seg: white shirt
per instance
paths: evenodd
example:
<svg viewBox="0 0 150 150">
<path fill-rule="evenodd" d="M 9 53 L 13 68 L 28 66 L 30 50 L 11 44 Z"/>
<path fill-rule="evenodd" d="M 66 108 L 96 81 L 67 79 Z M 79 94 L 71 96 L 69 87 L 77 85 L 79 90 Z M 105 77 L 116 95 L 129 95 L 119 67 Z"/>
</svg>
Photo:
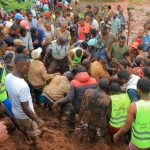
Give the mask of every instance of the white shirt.
<svg viewBox="0 0 150 150">
<path fill-rule="evenodd" d="M 62 45 L 62 46 L 57 44 L 56 40 L 54 41 L 52 41 L 49 47 L 51 50 L 52 48 L 52 55 L 54 59 L 61 60 L 67 57 L 67 55 L 69 52 L 69 45 L 68 44 L 64 45 Z"/>
<path fill-rule="evenodd" d="M 33 9 L 31 9 L 31 10 L 33 17 L 36 17 L 36 11 Z"/>
<path fill-rule="evenodd" d="M 126 84 L 126 88 L 127 86 L 126 90 L 131 89 L 137 90 L 137 83 L 140 78 L 140 77 L 134 74 L 133 73 L 130 77 L 130 79 Z"/>
<path fill-rule="evenodd" d="M 29 86 L 28 85 L 24 79 L 23 79 L 15 76 L 11 73 L 7 75 L 5 79 L 5 84 L 10 100 L 11 98 L 12 106 L 12 111 L 15 117 L 15 118 L 20 119 L 27 119 L 29 118 L 24 112 L 21 105 L 21 102 L 27 102 L 27 100 L 29 104 L 29 108 L 34 112 L 33 104 L 32 99 L 30 92 Z"/>
<path fill-rule="evenodd" d="M 99 24 L 97 20 L 95 19 L 93 19 L 91 25 L 93 26 L 91 27 L 97 30 L 99 29 Z"/>
</svg>

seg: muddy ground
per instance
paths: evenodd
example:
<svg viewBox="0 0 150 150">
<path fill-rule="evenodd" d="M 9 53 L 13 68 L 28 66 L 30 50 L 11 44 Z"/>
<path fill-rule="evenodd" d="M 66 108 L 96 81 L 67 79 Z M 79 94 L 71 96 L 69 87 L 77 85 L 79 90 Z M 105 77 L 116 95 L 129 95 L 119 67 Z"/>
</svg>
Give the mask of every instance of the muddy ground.
<svg viewBox="0 0 150 150">
<path fill-rule="evenodd" d="M 128 150 L 128 145 L 124 143 L 125 144 L 121 144 L 113 145 L 115 144 L 106 145 L 97 143 L 92 145 L 87 143 L 82 143 L 76 139 L 75 139 L 73 134 L 72 133 L 68 134 L 68 129 L 65 123 L 59 120 L 47 111 L 44 112 L 36 106 L 35 105 L 37 113 L 45 122 L 46 120 L 46 126 L 49 128 L 50 132 L 44 133 L 41 139 L 40 144 L 43 150 L 122 150 Z M 144 22 L 150 18 L 150 12 L 149 8 L 150 4 L 149 0 L 148 1 L 147 3 L 143 2 L 137 3 L 128 3 L 127 1 L 120 3 L 123 7 L 126 15 L 126 8 L 130 6 L 130 7 L 134 8 L 132 11 L 135 22 L 133 20 L 131 27 L 132 27 L 130 35 L 130 39 L 134 36 L 135 36 L 139 29 L 142 29 L 143 27 Z M 26 139 L 19 131 L 15 130 L 16 131 L 10 134 L 10 138 L 1 146 L 0 145 L 0 150 L 27 150 L 32 149 L 36 150 Z M 82 7 L 90 3 L 84 2 L 81 0 L 82 1 L 80 5 Z M 96 5 L 101 4 L 97 1 L 92 1 L 92 5 Z M 6 118 L 4 119 L 8 120 L 10 119 Z M 127 29 L 126 32 L 127 34 Z"/>
</svg>

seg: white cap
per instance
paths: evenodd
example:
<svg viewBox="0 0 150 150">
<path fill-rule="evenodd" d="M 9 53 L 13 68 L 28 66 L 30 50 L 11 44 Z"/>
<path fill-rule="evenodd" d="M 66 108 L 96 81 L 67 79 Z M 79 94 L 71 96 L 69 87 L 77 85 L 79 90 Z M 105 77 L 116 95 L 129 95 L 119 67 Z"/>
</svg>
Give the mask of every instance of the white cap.
<svg viewBox="0 0 150 150">
<path fill-rule="evenodd" d="M 31 55 L 33 59 L 38 59 L 40 57 L 42 50 L 42 48 L 40 47 L 32 51 Z"/>
</svg>

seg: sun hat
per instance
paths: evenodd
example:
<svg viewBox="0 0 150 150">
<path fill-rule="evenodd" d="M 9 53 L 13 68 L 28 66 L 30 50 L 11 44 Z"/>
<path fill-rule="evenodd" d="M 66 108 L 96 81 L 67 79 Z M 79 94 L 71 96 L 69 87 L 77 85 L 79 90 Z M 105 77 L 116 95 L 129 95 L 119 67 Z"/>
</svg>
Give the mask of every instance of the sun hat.
<svg viewBox="0 0 150 150">
<path fill-rule="evenodd" d="M 32 59 L 38 59 L 40 57 L 42 50 L 42 48 L 40 47 L 32 51 L 31 55 L 32 57 Z"/>
</svg>

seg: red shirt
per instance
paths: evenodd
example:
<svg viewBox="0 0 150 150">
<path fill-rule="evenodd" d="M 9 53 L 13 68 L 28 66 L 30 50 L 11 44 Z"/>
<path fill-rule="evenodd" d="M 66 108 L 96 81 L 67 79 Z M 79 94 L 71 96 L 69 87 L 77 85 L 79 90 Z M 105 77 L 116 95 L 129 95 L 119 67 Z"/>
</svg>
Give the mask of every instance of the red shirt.
<svg viewBox="0 0 150 150">
<path fill-rule="evenodd" d="M 85 40 L 84 27 L 78 26 L 78 40 Z"/>
</svg>

